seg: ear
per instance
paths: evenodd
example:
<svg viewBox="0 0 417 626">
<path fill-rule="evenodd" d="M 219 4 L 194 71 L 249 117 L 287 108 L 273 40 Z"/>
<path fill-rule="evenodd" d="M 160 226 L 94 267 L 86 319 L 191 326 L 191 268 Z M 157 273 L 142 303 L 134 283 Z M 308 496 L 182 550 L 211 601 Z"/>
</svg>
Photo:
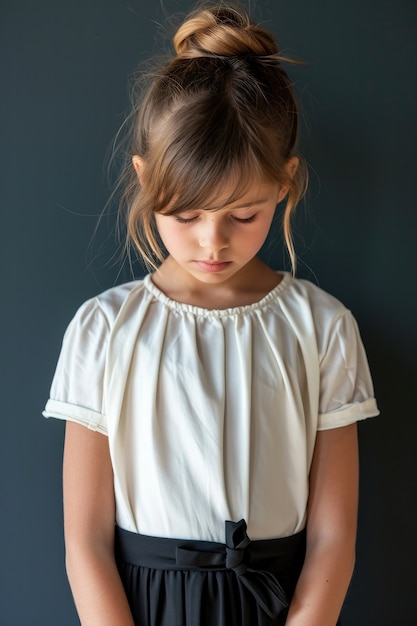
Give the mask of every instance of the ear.
<svg viewBox="0 0 417 626">
<path fill-rule="evenodd" d="M 288 175 L 289 175 L 291 179 L 293 179 L 295 175 L 299 165 L 299 158 L 296 156 L 292 156 L 287 162 L 285 166 Z"/>
<path fill-rule="evenodd" d="M 138 155 L 133 155 L 132 160 L 133 165 L 137 174 L 140 184 L 143 185 L 144 179 L 144 175 L 145 163 L 144 158 Z"/>
<path fill-rule="evenodd" d="M 285 169 L 290 178 L 293 179 L 295 175 L 299 165 L 299 158 L 295 156 L 291 156 L 288 160 L 285 165 Z M 281 202 L 285 197 L 289 190 L 289 185 L 285 185 L 281 187 L 280 186 L 279 190 L 277 203 Z"/>
</svg>

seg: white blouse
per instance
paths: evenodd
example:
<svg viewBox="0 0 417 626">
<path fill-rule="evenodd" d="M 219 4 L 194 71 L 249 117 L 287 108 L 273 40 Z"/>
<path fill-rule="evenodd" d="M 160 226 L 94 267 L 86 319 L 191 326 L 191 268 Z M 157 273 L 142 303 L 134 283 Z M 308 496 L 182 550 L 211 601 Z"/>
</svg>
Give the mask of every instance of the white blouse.
<svg viewBox="0 0 417 626">
<path fill-rule="evenodd" d="M 289 536 L 305 527 L 309 472 L 317 430 L 340 427 L 378 414 L 366 357 L 354 317 L 340 302 L 309 282 L 284 274 L 281 283 L 257 303 L 223 310 L 209 310 L 171 300 L 154 285 L 150 277 L 113 288 L 82 305 L 68 327 L 44 415 L 73 421 L 107 435 L 113 465 L 117 524 L 125 529 L 149 535 L 224 542 L 224 521 L 245 518 L 251 539 Z"/>
</svg>

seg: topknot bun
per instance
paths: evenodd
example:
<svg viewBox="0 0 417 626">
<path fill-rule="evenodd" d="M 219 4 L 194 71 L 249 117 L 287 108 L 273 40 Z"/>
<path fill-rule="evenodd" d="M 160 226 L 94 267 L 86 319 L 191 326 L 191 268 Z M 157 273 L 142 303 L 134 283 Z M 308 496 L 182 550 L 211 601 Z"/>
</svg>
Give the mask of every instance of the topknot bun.
<svg viewBox="0 0 417 626">
<path fill-rule="evenodd" d="M 174 46 L 178 57 L 185 58 L 194 58 L 204 56 L 225 56 L 236 57 L 250 55 L 257 55 L 262 56 L 278 54 L 278 49 L 273 37 L 267 30 L 251 22 L 249 16 L 245 11 L 232 7 L 220 6 L 192 13 L 180 27 L 173 38 Z"/>
</svg>

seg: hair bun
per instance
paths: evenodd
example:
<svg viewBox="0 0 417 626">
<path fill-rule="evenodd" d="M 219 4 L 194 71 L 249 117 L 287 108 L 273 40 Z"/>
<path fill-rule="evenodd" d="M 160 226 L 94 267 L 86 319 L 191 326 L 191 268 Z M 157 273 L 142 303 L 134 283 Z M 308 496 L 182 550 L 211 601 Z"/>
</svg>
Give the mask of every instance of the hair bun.
<svg viewBox="0 0 417 626">
<path fill-rule="evenodd" d="M 180 27 L 173 38 L 175 50 L 178 56 L 184 58 L 194 58 L 204 56 L 219 56 L 272 55 L 278 53 L 278 48 L 271 34 L 265 29 L 253 23 L 245 11 L 232 7 L 221 6 L 192 13 Z"/>
</svg>

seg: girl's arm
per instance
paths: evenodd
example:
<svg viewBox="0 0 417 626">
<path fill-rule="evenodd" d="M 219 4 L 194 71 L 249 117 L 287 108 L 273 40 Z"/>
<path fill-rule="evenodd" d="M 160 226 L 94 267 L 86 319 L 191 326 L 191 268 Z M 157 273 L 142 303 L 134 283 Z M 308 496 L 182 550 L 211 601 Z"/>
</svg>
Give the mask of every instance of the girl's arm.
<svg viewBox="0 0 417 626">
<path fill-rule="evenodd" d="M 64 494 L 64 521 L 67 571 L 76 606 L 82 626 L 134 626 L 134 624 L 114 558 L 115 503 L 114 499 L 113 476 L 107 437 L 75 423 L 67 422 L 65 439 L 63 480 Z"/>
<path fill-rule="evenodd" d="M 286 626 L 335 626 L 343 603 L 354 568 L 357 519 L 358 491 L 358 448 L 356 423 L 345 427 L 318 432 L 310 475 L 310 490 L 307 525 L 307 548 L 305 561 L 290 608 Z"/>
</svg>

